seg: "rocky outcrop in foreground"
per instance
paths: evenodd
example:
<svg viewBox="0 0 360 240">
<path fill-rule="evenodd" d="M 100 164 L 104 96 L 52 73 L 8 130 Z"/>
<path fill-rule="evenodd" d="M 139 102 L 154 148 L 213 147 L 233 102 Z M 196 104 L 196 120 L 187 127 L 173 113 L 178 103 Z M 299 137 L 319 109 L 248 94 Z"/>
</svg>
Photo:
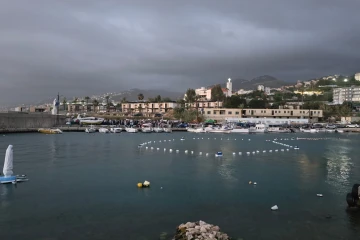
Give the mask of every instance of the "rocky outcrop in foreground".
<svg viewBox="0 0 360 240">
<path fill-rule="evenodd" d="M 212 225 L 200 220 L 199 222 L 189 222 L 185 224 L 181 224 L 181 225 L 177 227 L 177 231 L 175 236 L 172 240 L 206 240 L 210 239 L 227 240 L 231 240 L 231 239 L 227 234 L 220 232 L 220 228 L 218 226 Z"/>
</svg>

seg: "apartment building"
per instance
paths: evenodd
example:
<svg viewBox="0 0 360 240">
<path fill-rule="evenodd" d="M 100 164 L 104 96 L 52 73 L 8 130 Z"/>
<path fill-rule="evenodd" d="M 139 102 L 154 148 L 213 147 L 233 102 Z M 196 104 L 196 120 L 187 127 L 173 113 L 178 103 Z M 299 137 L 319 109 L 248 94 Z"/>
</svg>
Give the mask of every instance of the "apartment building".
<svg viewBox="0 0 360 240">
<path fill-rule="evenodd" d="M 178 103 L 174 102 L 163 102 L 159 103 L 145 102 L 132 102 L 128 103 L 122 103 L 121 106 L 122 108 L 122 112 L 127 113 L 165 113 L 173 109 L 178 106 Z"/>
<path fill-rule="evenodd" d="M 333 103 L 336 104 L 341 104 L 344 102 L 360 102 L 360 87 L 358 86 L 351 86 L 353 87 L 334 88 L 333 91 Z"/>
<path fill-rule="evenodd" d="M 200 101 L 196 103 L 190 103 L 192 104 L 186 103 L 185 102 L 185 106 L 188 108 L 196 108 L 200 109 L 209 108 L 219 108 L 223 106 L 223 102 L 219 101 Z"/>
<path fill-rule="evenodd" d="M 301 109 L 255 109 L 221 108 L 205 108 L 203 112 L 205 118 L 209 119 L 213 119 L 219 121 L 224 121 L 230 118 L 234 119 L 235 118 L 241 119 L 246 118 L 256 118 L 279 119 L 309 119 L 316 122 L 323 117 L 323 110 Z"/>
</svg>

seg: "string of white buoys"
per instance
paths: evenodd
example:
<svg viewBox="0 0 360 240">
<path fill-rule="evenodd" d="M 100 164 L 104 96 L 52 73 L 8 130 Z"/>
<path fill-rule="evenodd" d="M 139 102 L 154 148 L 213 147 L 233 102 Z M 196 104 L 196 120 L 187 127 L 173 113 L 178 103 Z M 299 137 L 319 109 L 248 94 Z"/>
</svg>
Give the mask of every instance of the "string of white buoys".
<svg viewBox="0 0 360 240">
<path fill-rule="evenodd" d="M 279 142 L 275 141 L 278 139 L 274 139 L 272 142 L 289 148 L 285 148 L 288 152 L 290 147 L 296 150 L 300 148 L 296 146 L 294 146 L 294 147 L 284 143 Z M 149 142 L 145 142 L 138 145 L 139 148 L 141 148 L 146 145 L 153 144 L 151 143 L 156 143 L 156 141 L 147 141 Z M 256 150 L 251 152 L 246 152 L 247 155 L 253 154 L 253 155 L 257 154 L 261 152 L 260 150 Z M 165 142 L 163 143 L 168 142 L 175 141 L 175 139 L 170 139 L 168 140 L 161 140 L 157 141 L 160 143 Z M 149 149 L 154 150 L 155 148 L 152 146 L 150 147 L 146 146 L 145 149 Z M 189 150 L 184 150 L 185 154 L 189 154 Z M 236 152 L 232 152 L 232 155 L 235 156 L 237 155 Z M 169 152 L 171 153 L 174 151 L 170 147 Z M 280 151 L 283 152 L 285 151 L 285 149 L 281 148 Z M 242 154 L 242 152 L 238 152 L 238 155 L 241 156 Z M 185 139 L 183 136 L 180 140 L 184 141 Z M 279 152 L 279 150 L 278 149 L 275 149 L 274 152 Z M 273 151 L 274 150 L 268 150 L 269 153 L 272 153 Z M 161 149 L 158 147 L 156 149 L 158 152 Z M 181 151 L 177 149 L 175 152 L 178 153 Z M 263 153 L 265 153 L 268 151 L 266 150 L 262 150 Z M 168 148 L 164 148 L 164 152 L 166 152 Z M 199 155 L 203 155 L 203 152 L 199 152 Z M 206 156 L 209 156 L 209 153 L 205 153 Z M 222 152 L 217 152 L 222 154 L 219 156 L 223 156 L 222 153 Z M 194 151 L 191 151 L 191 154 L 194 154 Z M 285 138 L 284 140 L 290 140 Z M 248 141 L 251 141 L 251 139 L 248 139 Z M 230 140 L 230 138 L 226 139 L 229 140 Z M 272 141 L 270 140 L 265 140 L 268 141 Z M 216 140 L 216 138 L 213 139 Z M 203 139 L 205 138 L 200 138 Z M 282 140 L 284 139 L 279 139 Z"/>
</svg>

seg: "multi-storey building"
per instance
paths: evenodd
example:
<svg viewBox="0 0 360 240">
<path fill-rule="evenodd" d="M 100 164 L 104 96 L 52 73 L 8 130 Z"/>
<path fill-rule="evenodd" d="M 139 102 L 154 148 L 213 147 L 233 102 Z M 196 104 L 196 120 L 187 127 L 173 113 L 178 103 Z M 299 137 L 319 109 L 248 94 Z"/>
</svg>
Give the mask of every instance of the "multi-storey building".
<svg viewBox="0 0 360 240">
<path fill-rule="evenodd" d="M 273 119 L 307 119 L 311 120 L 313 123 L 317 121 L 323 117 L 323 110 L 303 109 L 256 109 L 220 108 L 205 108 L 203 112 L 206 119 L 212 119 L 222 121 L 233 119 L 243 120 L 250 119 L 266 119 L 270 121 Z"/>
<path fill-rule="evenodd" d="M 359 102 L 360 100 L 360 87 L 358 86 L 351 86 L 353 87 L 335 88 L 333 90 L 333 103 L 336 104 L 341 104 L 344 102 Z"/>
</svg>

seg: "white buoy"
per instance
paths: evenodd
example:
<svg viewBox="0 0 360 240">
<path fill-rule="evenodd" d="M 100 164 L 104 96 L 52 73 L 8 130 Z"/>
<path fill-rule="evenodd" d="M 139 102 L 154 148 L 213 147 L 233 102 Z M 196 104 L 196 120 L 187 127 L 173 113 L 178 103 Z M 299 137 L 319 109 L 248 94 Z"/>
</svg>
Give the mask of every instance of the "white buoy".
<svg viewBox="0 0 360 240">
<path fill-rule="evenodd" d="M 252 183 L 255 185 L 257 185 L 257 182 Z"/>
<path fill-rule="evenodd" d="M 254 154 L 255 154 L 255 151 L 251 152 Z"/>
<path fill-rule="evenodd" d="M 272 150 L 269 150 L 269 152 L 272 152 Z"/>
<path fill-rule="evenodd" d="M 233 153 L 234 157 L 236 154 L 234 151 Z"/>
<path fill-rule="evenodd" d="M 271 210 L 275 211 L 279 209 L 277 205 L 273 205 L 275 206 L 271 207 Z"/>
<path fill-rule="evenodd" d="M 323 197 L 323 194 L 317 194 L 318 197 Z"/>
<path fill-rule="evenodd" d="M 193 152 L 195 151 L 191 151 L 191 154 L 195 153 Z"/>
<path fill-rule="evenodd" d="M 263 153 L 266 153 L 266 150 L 263 150 Z"/>
<path fill-rule="evenodd" d="M 164 153 L 166 150 L 166 148 L 164 148 Z"/>
<path fill-rule="evenodd" d="M 188 153 L 188 150 L 185 150 L 185 153 Z"/>
<path fill-rule="evenodd" d="M 288 151 L 289 151 L 289 149 L 285 149 Z"/>
<path fill-rule="evenodd" d="M 172 152 L 174 150 L 170 149 L 169 148 L 169 152 Z"/>
<path fill-rule="evenodd" d="M 161 141 L 162 140 L 158 141 L 161 142 Z"/>
<path fill-rule="evenodd" d="M 250 153 L 251 152 L 247 152 L 248 156 Z"/>
<path fill-rule="evenodd" d="M 234 139 L 235 141 L 237 140 L 235 139 Z"/>
<path fill-rule="evenodd" d="M 148 147 L 145 148 L 148 149 Z"/>
<path fill-rule="evenodd" d="M 202 155 L 202 152 L 199 152 L 199 155 Z"/>
<path fill-rule="evenodd" d="M 163 141 L 166 142 L 166 140 Z"/>
<path fill-rule="evenodd" d="M 152 146 L 151 149 L 154 149 Z"/>
<path fill-rule="evenodd" d="M 208 153 L 206 153 L 206 156 L 208 156 Z"/>
<path fill-rule="evenodd" d="M 176 150 L 176 153 L 179 153 L 179 150 Z"/>
<path fill-rule="evenodd" d="M 155 143 L 155 141 L 152 142 Z"/>
<path fill-rule="evenodd" d="M 194 138 L 193 138 L 194 140 L 196 139 Z"/>
<path fill-rule="evenodd" d="M 259 153 L 258 149 L 256 152 L 257 153 Z"/>
<path fill-rule="evenodd" d="M 156 149 L 159 150 L 159 148 Z"/>
<path fill-rule="evenodd" d="M 248 139 L 248 141 L 251 141 L 251 139 Z"/>
<path fill-rule="evenodd" d="M 240 155 L 242 155 L 242 152 L 237 153 Z"/>
<path fill-rule="evenodd" d="M 281 149 L 281 151 L 284 151 L 284 149 Z"/>
<path fill-rule="evenodd" d="M 278 152 L 277 148 L 275 151 L 276 152 Z"/>
</svg>

